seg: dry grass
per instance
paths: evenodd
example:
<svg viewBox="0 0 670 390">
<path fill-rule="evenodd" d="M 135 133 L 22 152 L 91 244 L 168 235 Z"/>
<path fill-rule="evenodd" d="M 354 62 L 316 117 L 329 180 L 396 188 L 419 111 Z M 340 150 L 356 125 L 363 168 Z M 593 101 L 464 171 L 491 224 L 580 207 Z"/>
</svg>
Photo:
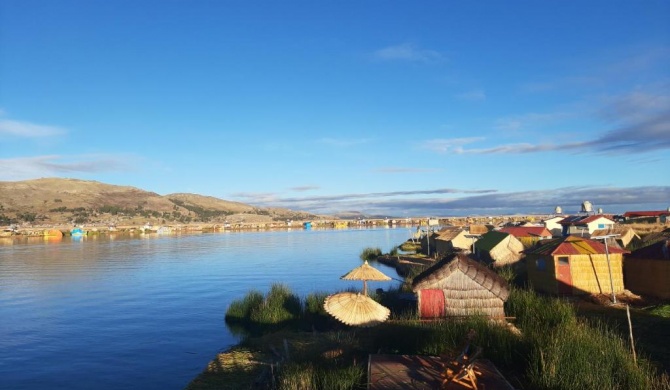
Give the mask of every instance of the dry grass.
<svg viewBox="0 0 670 390">
<path fill-rule="evenodd" d="M 639 235 L 644 235 L 652 233 L 660 232 L 670 227 L 670 224 L 666 223 L 665 224 L 661 223 L 632 223 L 624 225 L 631 227 Z"/>
</svg>

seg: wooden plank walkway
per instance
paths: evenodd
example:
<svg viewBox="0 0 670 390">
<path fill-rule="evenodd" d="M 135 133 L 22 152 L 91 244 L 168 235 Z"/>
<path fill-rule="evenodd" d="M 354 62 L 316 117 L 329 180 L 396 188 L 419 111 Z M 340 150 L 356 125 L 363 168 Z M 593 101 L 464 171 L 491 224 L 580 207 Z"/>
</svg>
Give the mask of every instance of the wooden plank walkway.
<svg viewBox="0 0 670 390">
<path fill-rule="evenodd" d="M 436 356 L 404 355 L 392 355 L 370 354 L 369 358 L 368 371 L 368 390 L 403 390 L 407 389 L 428 390 L 440 389 L 441 382 L 442 364 L 441 358 Z M 489 360 L 479 359 L 475 363 L 474 368 L 478 372 L 477 381 L 479 389 L 494 390 L 515 390 Z M 451 390 L 467 389 L 458 383 L 451 382 L 446 389 Z"/>
</svg>

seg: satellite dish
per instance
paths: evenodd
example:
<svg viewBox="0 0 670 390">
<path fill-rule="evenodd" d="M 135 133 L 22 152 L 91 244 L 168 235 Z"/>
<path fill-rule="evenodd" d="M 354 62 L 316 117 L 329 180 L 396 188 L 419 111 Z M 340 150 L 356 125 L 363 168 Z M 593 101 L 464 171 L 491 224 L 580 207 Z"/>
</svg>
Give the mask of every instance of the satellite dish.
<svg viewBox="0 0 670 390">
<path fill-rule="evenodd" d="M 593 211 L 593 207 L 590 201 L 584 201 L 582 204 L 582 206 L 581 211 L 585 213 L 589 213 Z"/>
<path fill-rule="evenodd" d="M 603 214 L 603 209 L 602 208 L 598 208 L 598 214 Z"/>
<path fill-rule="evenodd" d="M 560 206 L 556 206 L 555 210 L 555 214 L 562 214 L 562 208 Z"/>
</svg>

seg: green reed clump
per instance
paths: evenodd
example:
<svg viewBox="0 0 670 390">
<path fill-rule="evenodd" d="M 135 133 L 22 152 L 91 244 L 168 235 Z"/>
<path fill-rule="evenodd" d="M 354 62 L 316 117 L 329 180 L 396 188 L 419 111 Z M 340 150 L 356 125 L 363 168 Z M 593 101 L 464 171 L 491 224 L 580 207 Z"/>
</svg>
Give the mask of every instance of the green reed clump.
<svg viewBox="0 0 670 390">
<path fill-rule="evenodd" d="M 226 322 L 232 325 L 242 326 L 247 330 L 256 331 L 269 326 L 268 330 L 272 330 L 280 325 L 284 325 L 298 321 L 302 314 L 302 304 L 299 297 L 292 293 L 290 289 L 286 286 L 281 284 L 273 284 L 268 292 L 265 296 L 261 293 L 257 291 L 251 291 L 240 300 L 233 301 L 227 310 L 225 317 Z"/>
<path fill-rule="evenodd" d="M 253 309 L 250 316 L 250 320 L 254 323 L 261 324 L 268 324 L 275 325 L 286 322 L 296 320 L 300 317 L 302 310 L 302 306 L 299 297 L 292 293 L 288 286 L 281 284 L 273 284 L 266 296 L 262 304 Z"/>
<path fill-rule="evenodd" d="M 421 245 L 417 242 L 407 241 L 403 243 L 399 247 L 401 251 L 407 252 L 416 252 L 420 251 Z"/>
<path fill-rule="evenodd" d="M 225 317 L 226 321 L 237 322 L 245 322 L 249 320 L 253 310 L 262 305 L 264 298 L 263 294 L 257 290 L 252 290 L 245 295 L 242 299 L 233 301 L 228 308 Z"/>
<path fill-rule="evenodd" d="M 314 315 L 328 315 L 324 308 L 324 303 L 325 299 L 329 294 L 326 292 L 314 292 L 307 295 L 305 299 L 305 314 Z"/>
<path fill-rule="evenodd" d="M 620 336 L 602 324 L 579 323 L 575 325 L 557 327 L 553 329 L 547 329 L 543 335 L 537 334 L 529 355 L 529 366 L 527 374 L 528 383 L 534 388 L 545 389 L 642 389 L 666 388 L 661 379 L 647 361 L 642 359 L 636 365 L 632 358 L 629 345 Z"/>
<path fill-rule="evenodd" d="M 665 389 L 669 388 L 665 381 L 646 360 L 641 359 L 635 364 L 627 341 L 600 322 L 591 323 L 577 318 L 574 307 L 567 301 L 555 298 L 540 296 L 529 290 L 513 288 L 507 302 L 507 313 L 516 317 L 516 325 L 521 329 L 522 342 L 518 345 L 525 356 L 526 367 L 517 367 L 524 371 L 524 381 L 530 388 L 543 389 L 656 389 Z"/>
<path fill-rule="evenodd" d="M 397 256 L 399 252 L 399 248 L 398 246 L 394 246 L 389 252 L 389 255 L 392 256 Z"/>
<path fill-rule="evenodd" d="M 507 314 L 516 317 L 515 325 L 527 331 L 534 331 L 543 332 L 548 328 L 552 328 L 556 326 L 573 326 L 577 324 L 577 319 L 574 307 L 567 301 L 553 297 L 541 296 L 531 290 L 516 288 L 511 288 L 510 295 L 505 305 Z"/>
<path fill-rule="evenodd" d="M 305 390 L 322 389 L 345 390 L 360 388 L 365 382 L 365 372 L 364 368 L 358 365 L 348 365 L 340 367 L 323 363 L 305 362 L 298 363 L 290 362 L 282 367 L 277 383 L 277 388 L 281 390 Z"/>
<path fill-rule="evenodd" d="M 315 292 L 309 294 L 305 297 L 303 318 L 305 323 L 303 327 L 309 330 L 314 329 L 326 329 L 334 326 L 335 320 L 324 310 L 324 303 L 325 299 L 329 294 L 325 292 Z"/>
<path fill-rule="evenodd" d="M 380 248 L 376 247 L 375 248 L 371 247 L 368 247 L 363 249 L 363 250 L 359 256 L 361 260 L 366 260 L 371 261 L 382 255 L 382 251 Z"/>
</svg>

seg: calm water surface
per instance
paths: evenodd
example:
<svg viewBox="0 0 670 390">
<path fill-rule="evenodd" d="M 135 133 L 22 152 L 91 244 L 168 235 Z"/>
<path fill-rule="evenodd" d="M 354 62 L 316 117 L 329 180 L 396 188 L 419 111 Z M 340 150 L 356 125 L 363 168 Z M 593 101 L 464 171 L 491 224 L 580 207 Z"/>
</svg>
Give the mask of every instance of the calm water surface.
<svg viewBox="0 0 670 390">
<path fill-rule="evenodd" d="M 216 354 L 238 342 L 224 324 L 225 311 L 231 301 L 241 297 L 251 288 L 266 291 L 272 282 L 284 282 L 302 297 L 313 291 L 335 291 L 352 287 L 360 288 L 363 283 L 338 280 L 340 276 L 361 264 L 358 255 L 364 247 L 372 246 L 387 251 L 410 236 L 407 228 L 360 230 L 301 230 L 285 232 L 231 233 L 167 236 L 146 235 L 133 237 L 102 236 L 52 242 L 41 239 L 0 239 L 0 389 L 182 389 L 197 375 Z M 396 277 L 395 271 L 381 265 L 375 265 L 389 276 Z M 389 287 L 390 283 L 370 283 L 370 288 Z"/>
</svg>

